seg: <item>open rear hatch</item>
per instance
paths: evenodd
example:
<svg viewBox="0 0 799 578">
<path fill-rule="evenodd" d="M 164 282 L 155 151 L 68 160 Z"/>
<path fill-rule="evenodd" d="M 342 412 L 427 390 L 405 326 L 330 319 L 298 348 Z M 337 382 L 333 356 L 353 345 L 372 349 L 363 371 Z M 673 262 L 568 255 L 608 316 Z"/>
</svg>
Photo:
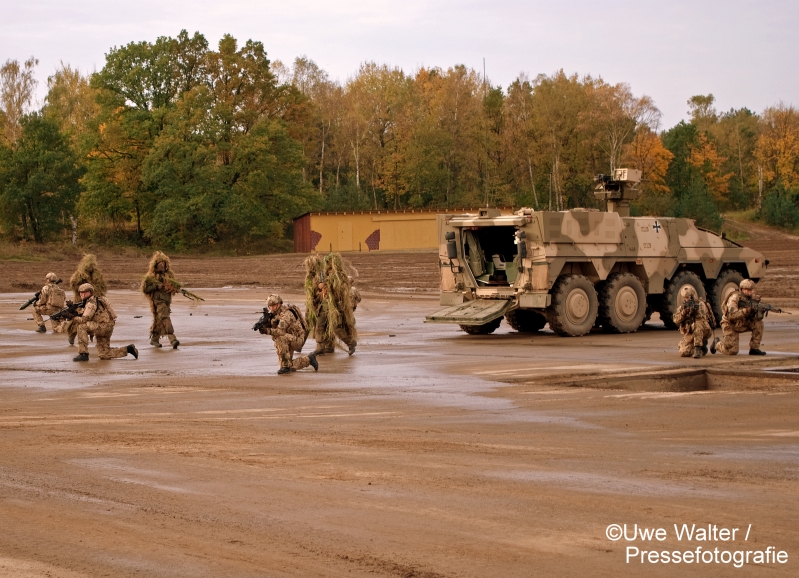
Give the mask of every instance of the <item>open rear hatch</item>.
<svg viewBox="0 0 799 578">
<path fill-rule="evenodd" d="M 455 323 L 465 325 L 482 325 L 500 317 L 504 315 L 511 305 L 511 300 L 495 299 L 478 299 L 443 309 L 426 317 L 424 322 L 437 323 Z"/>
</svg>

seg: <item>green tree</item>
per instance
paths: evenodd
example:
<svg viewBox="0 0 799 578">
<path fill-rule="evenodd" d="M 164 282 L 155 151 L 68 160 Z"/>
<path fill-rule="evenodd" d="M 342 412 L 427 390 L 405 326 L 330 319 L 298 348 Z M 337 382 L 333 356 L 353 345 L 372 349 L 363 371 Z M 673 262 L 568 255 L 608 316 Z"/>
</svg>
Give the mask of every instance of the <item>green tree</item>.
<svg viewBox="0 0 799 578">
<path fill-rule="evenodd" d="M 19 236 L 39 243 L 52 239 L 67 227 L 80 189 L 79 180 L 84 170 L 78 166 L 77 158 L 66 137 L 59 132 L 57 124 L 36 113 L 22 118 L 20 125 L 21 132 L 14 146 L 3 147 L 0 168 L 0 214 L 8 231 L 18 231 Z"/>
</svg>

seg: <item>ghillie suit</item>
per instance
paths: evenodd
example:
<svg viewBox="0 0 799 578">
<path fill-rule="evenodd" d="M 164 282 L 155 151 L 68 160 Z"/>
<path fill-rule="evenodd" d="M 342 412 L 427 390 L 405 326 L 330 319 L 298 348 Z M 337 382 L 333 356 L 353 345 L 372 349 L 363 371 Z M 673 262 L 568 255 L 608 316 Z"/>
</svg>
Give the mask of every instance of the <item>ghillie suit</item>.
<svg viewBox="0 0 799 578">
<path fill-rule="evenodd" d="M 94 297 L 101 297 L 105 296 L 107 289 L 103 274 L 98 265 L 96 256 L 92 254 L 86 254 L 80 261 L 76 270 L 70 278 L 70 286 L 74 294 L 74 303 L 79 303 L 81 300 L 78 289 L 82 284 L 87 283 L 91 284 L 94 289 Z M 69 345 L 73 345 L 77 334 L 77 324 L 71 322 L 61 329 L 68 334 Z"/>
<path fill-rule="evenodd" d="M 354 353 L 357 342 L 357 334 L 354 316 L 350 281 L 343 260 L 337 252 L 323 256 L 316 254 L 309 257 L 304 261 L 306 272 L 306 314 L 309 332 L 313 331 L 317 345 L 315 354 L 333 353 L 336 336 L 348 346 L 350 355 Z"/>
<path fill-rule="evenodd" d="M 143 279 L 140 290 L 147 296 L 153 317 L 153 321 L 150 330 L 150 344 L 156 347 L 161 347 L 160 337 L 166 335 L 174 349 L 180 344 L 174 334 L 174 330 L 171 320 L 171 306 L 172 296 L 181 291 L 182 285 L 176 280 L 172 271 L 169 256 L 157 250 L 152 256 L 147 273 Z"/>
</svg>

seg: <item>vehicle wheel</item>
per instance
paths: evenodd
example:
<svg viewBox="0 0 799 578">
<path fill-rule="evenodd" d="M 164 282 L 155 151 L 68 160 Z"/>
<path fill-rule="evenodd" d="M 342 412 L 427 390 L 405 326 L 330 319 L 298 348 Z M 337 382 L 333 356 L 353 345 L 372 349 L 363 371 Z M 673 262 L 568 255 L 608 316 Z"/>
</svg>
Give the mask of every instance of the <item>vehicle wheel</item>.
<svg viewBox="0 0 799 578">
<path fill-rule="evenodd" d="M 592 283 L 585 277 L 581 275 L 569 275 L 558 278 L 551 292 L 552 301 L 546 312 L 547 320 L 553 331 L 562 336 L 579 336 L 589 333 L 594 325 L 598 311 L 598 300 L 596 291 Z"/>
<path fill-rule="evenodd" d="M 505 318 L 509 325 L 516 331 L 524 333 L 531 333 L 539 331 L 546 325 L 547 321 L 543 314 L 530 310 L 520 309 L 516 309 L 506 314 Z"/>
<path fill-rule="evenodd" d="M 706 297 L 706 291 L 700 278 L 695 273 L 688 271 L 681 271 L 675 275 L 666 285 L 660 307 L 658 311 L 665 326 L 669 329 L 676 329 L 677 327 L 672 320 L 672 317 L 679 307 L 679 296 L 682 289 L 687 285 L 693 286 L 699 297 Z"/>
<path fill-rule="evenodd" d="M 731 269 L 726 269 L 720 273 L 715 281 L 709 288 L 708 301 L 712 308 L 717 324 L 720 324 L 723 313 L 721 308 L 723 304 L 732 292 L 738 290 L 740 283 L 744 278 L 738 271 Z"/>
<path fill-rule="evenodd" d="M 458 325 L 465 332 L 471 335 L 485 335 L 493 333 L 500 325 L 503 317 L 500 317 L 482 325 Z"/>
<path fill-rule="evenodd" d="M 643 286 L 638 278 L 630 273 L 615 273 L 609 276 L 599 295 L 599 311 L 598 315 L 605 331 L 616 333 L 628 333 L 636 331 L 641 325 L 646 313 L 646 295 Z"/>
<path fill-rule="evenodd" d="M 654 311 L 654 310 L 648 303 L 647 306 L 645 310 L 645 314 L 640 326 L 641 327 L 643 327 L 651 318 L 651 316 Z"/>
</svg>

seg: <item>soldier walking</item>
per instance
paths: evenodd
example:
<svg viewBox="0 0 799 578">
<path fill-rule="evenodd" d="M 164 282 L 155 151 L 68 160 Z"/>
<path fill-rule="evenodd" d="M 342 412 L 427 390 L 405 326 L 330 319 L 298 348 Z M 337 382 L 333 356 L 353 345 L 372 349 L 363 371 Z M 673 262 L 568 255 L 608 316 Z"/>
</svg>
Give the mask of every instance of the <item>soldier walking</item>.
<svg viewBox="0 0 799 578">
<path fill-rule="evenodd" d="M 699 298 L 694 287 L 687 285 L 681 291 L 681 304 L 673 316 L 673 322 L 678 325 L 679 330 L 683 337 L 678 345 L 678 349 L 682 357 L 700 358 L 708 352 L 707 342 L 712 337 L 712 328 L 716 323 L 711 309 L 704 299 Z"/>
<path fill-rule="evenodd" d="M 259 330 L 262 334 L 271 335 L 274 343 L 280 366 L 276 374 L 281 375 L 312 366 L 314 370 L 318 370 L 318 364 L 315 353 L 293 359 L 294 351 L 300 351 L 306 340 L 307 334 L 302 322 L 302 317 L 296 307 L 284 305 L 281 296 L 272 293 L 267 300 L 267 307 L 270 315 L 264 324 Z"/>
<path fill-rule="evenodd" d="M 162 347 L 160 340 L 161 336 L 167 336 L 173 349 L 177 349 L 180 343 L 174 334 L 174 330 L 171 320 L 171 306 L 172 296 L 181 290 L 181 284 L 176 280 L 172 271 L 169 256 L 157 250 L 151 258 L 148 271 L 142 282 L 141 289 L 148 299 L 153 317 L 153 321 L 150 330 L 150 345 L 157 347 Z"/>
<path fill-rule="evenodd" d="M 764 330 L 763 320 L 758 313 L 757 303 L 761 300 L 755 293 L 755 283 L 750 279 L 745 279 L 741 281 L 739 290 L 731 293 L 722 305 L 723 316 L 721 322 L 723 336 L 721 340 L 716 339 L 711 346 L 711 353 L 719 352 L 728 355 L 737 355 L 739 351 L 739 334 L 744 332 L 751 331 L 749 346 L 749 355 L 766 355 L 765 351 L 759 350 Z"/>
<path fill-rule="evenodd" d="M 57 284 L 58 276 L 51 272 L 45 276 L 46 283 L 42 288 L 37 301 L 34 305 L 34 319 L 38 327 L 36 331 L 42 333 L 47 332 L 43 315 L 51 315 L 58 312 L 64 307 L 65 301 L 65 292 Z M 64 325 L 62 321 L 57 321 L 51 320 L 53 332 L 59 333 L 63 331 Z"/>
<path fill-rule="evenodd" d="M 315 254 L 305 260 L 306 274 L 306 298 L 308 325 L 314 332 L 314 337 L 317 343 L 314 353 L 320 355 L 334 352 L 335 338 L 340 339 L 348 348 L 349 356 L 355 352 L 357 344 L 357 334 L 356 330 L 350 278 L 347 274 L 340 255 L 332 253 L 324 257 Z M 356 290 L 357 298 L 361 296 Z"/>
<path fill-rule="evenodd" d="M 86 254 L 80 262 L 76 270 L 70 278 L 70 285 L 74 294 L 74 303 L 78 303 L 82 300 L 79 294 L 79 288 L 84 284 L 92 284 L 94 296 L 99 298 L 105 296 L 107 288 L 102 271 L 99 269 L 96 256 L 92 254 Z M 69 344 L 74 345 L 75 338 L 77 335 L 77 325 L 71 322 L 64 325 L 63 331 L 67 331 Z"/>
<path fill-rule="evenodd" d="M 115 324 L 116 315 L 105 296 L 94 296 L 94 288 L 91 284 L 85 283 L 79 287 L 79 295 L 83 303 L 83 313 L 71 320 L 76 329 L 79 346 L 79 354 L 72 360 L 77 362 L 89 360 L 88 350 L 89 336 L 94 336 L 99 358 L 102 360 L 125 357 L 129 353 L 137 360 L 138 352 L 133 343 L 123 347 L 110 348 L 110 340 Z"/>
</svg>

